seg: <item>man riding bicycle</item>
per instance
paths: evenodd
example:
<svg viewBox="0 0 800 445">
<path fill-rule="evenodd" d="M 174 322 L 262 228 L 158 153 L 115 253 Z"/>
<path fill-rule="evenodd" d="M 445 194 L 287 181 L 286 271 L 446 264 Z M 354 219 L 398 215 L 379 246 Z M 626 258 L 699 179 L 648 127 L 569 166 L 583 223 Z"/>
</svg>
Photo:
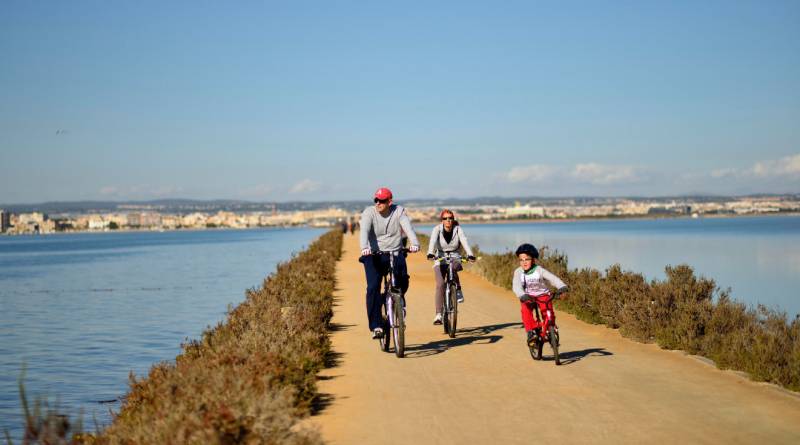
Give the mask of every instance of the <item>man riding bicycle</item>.
<svg viewBox="0 0 800 445">
<path fill-rule="evenodd" d="M 374 194 L 374 206 L 367 207 L 362 213 L 360 225 L 360 238 L 361 256 L 358 260 L 364 264 L 367 285 L 366 294 L 366 302 L 369 327 L 373 339 L 380 339 L 383 335 L 381 308 L 384 303 L 381 293 L 381 278 L 388 272 L 390 265 L 389 255 L 394 255 L 395 280 L 404 295 L 409 285 L 402 238 L 405 234 L 411 244 L 409 252 L 419 251 L 419 243 L 410 220 L 404 208 L 393 203 L 393 193 L 387 188 L 379 188 Z M 372 255 L 379 252 L 381 255 Z"/>
<path fill-rule="evenodd" d="M 475 261 L 475 257 L 470 247 L 466 236 L 456 220 L 452 211 L 448 209 L 443 209 L 440 214 L 441 223 L 433 228 L 430 238 L 427 255 L 427 259 L 433 259 L 438 255 L 458 252 L 460 247 L 463 246 L 468 256 L 468 260 Z M 435 307 L 436 313 L 432 324 L 442 324 L 442 316 L 445 287 L 445 278 L 448 272 L 446 263 L 435 263 L 434 267 L 435 285 Z M 464 303 L 464 298 L 457 272 L 462 269 L 461 263 L 457 261 L 454 265 L 454 279 L 457 285 L 457 303 Z"/>
</svg>

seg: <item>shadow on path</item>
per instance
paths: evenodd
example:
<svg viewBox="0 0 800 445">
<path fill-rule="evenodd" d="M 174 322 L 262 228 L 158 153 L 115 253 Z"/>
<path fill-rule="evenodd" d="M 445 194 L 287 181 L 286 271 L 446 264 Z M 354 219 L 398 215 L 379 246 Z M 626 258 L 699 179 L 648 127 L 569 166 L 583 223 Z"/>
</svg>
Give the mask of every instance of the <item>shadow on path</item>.
<svg viewBox="0 0 800 445">
<path fill-rule="evenodd" d="M 410 345 L 406 347 L 406 358 L 416 358 L 425 357 L 442 353 L 453 347 L 463 346 L 473 344 L 490 344 L 495 343 L 504 337 L 501 335 L 490 335 L 492 332 L 511 327 L 516 327 L 521 326 L 521 323 L 505 323 L 499 324 L 458 329 L 455 338 L 446 338 L 429 342 L 424 344 Z"/>
<path fill-rule="evenodd" d="M 590 348 L 578 351 L 566 351 L 560 353 L 561 365 L 568 365 L 576 362 L 586 357 L 593 356 L 606 356 L 615 355 L 611 352 L 604 349 L 606 348 Z M 552 355 L 549 359 L 552 360 Z M 548 359 L 546 356 L 544 360 Z"/>
</svg>

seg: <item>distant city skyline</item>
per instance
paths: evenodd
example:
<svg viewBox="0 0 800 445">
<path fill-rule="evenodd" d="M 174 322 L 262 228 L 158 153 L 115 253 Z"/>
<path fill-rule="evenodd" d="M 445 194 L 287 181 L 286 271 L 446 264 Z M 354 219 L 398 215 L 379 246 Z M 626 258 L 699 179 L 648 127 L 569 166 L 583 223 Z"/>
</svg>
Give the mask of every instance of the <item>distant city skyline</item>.
<svg viewBox="0 0 800 445">
<path fill-rule="evenodd" d="M 390 186 L 399 200 L 493 196 L 619 196 L 736 195 L 800 192 L 800 3 L 794 1 L 742 2 L 574 2 L 568 6 L 533 2 L 452 2 L 393 5 L 364 3 L 250 3 L 231 5 L 189 2 L 117 4 L 9 1 L 0 16 L 0 52 L 5 55 L 0 80 L 0 204 L 87 200 L 234 199 L 261 202 L 364 200 L 379 186 Z"/>
</svg>

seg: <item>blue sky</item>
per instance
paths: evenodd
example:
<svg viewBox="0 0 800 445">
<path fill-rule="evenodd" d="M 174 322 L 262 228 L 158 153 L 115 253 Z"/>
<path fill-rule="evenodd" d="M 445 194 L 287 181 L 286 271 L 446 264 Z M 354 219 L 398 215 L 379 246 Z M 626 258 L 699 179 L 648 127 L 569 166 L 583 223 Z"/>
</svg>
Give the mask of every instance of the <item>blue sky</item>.
<svg viewBox="0 0 800 445">
<path fill-rule="evenodd" d="M 390 5 L 385 2 L 261 2 L 230 4 L 206 2 L 51 2 L 4 1 L 0 18 L 0 204 L 56 200 L 181 198 L 270 200 L 368 199 L 379 185 L 391 186 L 397 197 L 624 195 L 651 196 L 700 193 L 800 192 L 800 2 L 517 2 L 425 2 Z"/>
</svg>

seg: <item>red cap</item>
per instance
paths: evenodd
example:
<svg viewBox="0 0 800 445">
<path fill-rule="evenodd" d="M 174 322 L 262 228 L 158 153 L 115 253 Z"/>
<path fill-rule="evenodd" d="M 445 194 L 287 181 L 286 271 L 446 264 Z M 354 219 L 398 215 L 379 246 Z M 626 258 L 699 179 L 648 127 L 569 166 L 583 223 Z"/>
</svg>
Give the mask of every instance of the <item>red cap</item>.
<svg viewBox="0 0 800 445">
<path fill-rule="evenodd" d="M 393 196 L 391 190 L 387 188 L 383 187 L 381 188 L 380 188 L 375 192 L 374 197 L 380 200 L 392 199 Z"/>
</svg>

